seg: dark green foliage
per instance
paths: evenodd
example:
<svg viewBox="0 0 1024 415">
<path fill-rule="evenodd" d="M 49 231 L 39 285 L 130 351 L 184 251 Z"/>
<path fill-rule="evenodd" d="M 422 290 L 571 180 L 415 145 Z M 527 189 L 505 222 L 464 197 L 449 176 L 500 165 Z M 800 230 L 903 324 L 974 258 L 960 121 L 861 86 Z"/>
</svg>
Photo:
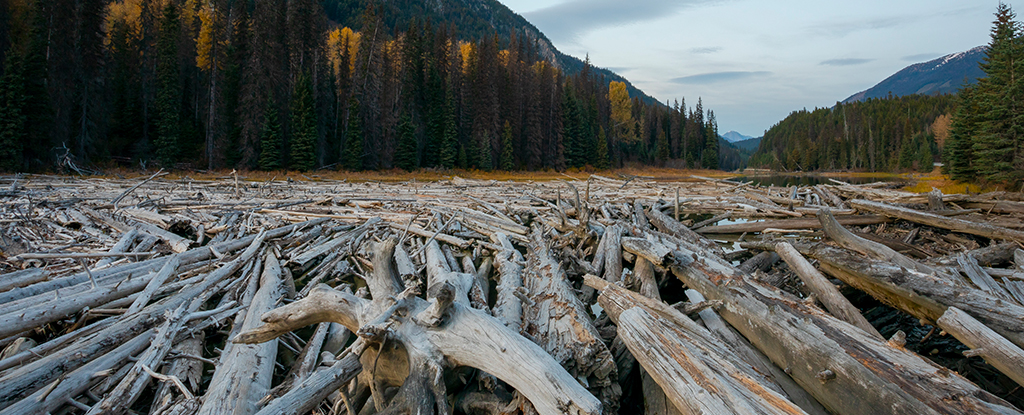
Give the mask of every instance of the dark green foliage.
<svg viewBox="0 0 1024 415">
<path fill-rule="evenodd" d="M 279 169 L 281 165 L 281 151 L 282 143 L 281 128 L 276 108 L 270 104 L 265 112 L 263 126 L 263 130 L 260 136 L 260 153 L 258 161 L 258 167 L 262 170 L 266 171 Z"/>
<path fill-rule="evenodd" d="M 414 170 L 418 168 L 417 153 L 417 144 L 415 134 L 415 128 L 408 114 L 403 114 L 398 126 L 399 142 L 399 147 L 396 155 L 395 166 L 408 171 Z"/>
<path fill-rule="evenodd" d="M 514 170 L 515 166 L 514 161 L 512 131 L 510 124 L 506 122 L 503 129 L 502 136 L 502 149 L 499 166 L 502 170 L 509 171 Z"/>
<path fill-rule="evenodd" d="M 364 137 L 361 121 L 359 114 L 360 108 L 360 103 L 355 97 L 351 97 L 348 106 L 349 112 L 349 116 L 346 133 L 344 167 L 351 171 L 360 171 L 363 169 Z"/>
<path fill-rule="evenodd" d="M 602 127 L 595 139 L 595 150 L 592 155 L 591 164 L 595 167 L 601 169 L 607 169 L 610 165 L 608 150 L 607 137 L 604 129 Z"/>
<path fill-rule="evenodd" d="M 157 88 L 156 95 L 157 123 L 157 136 L 155 144 L 157 158 L 165 167 L 170 167 L 177 161 L 179 154 L 179 137 L 181 133 L 181 86 L 179 78 L 178 51 L 178 39 L 180 28 L 179 15 L 175 2 L 168 2 L 161 19 L 161 27 L 157 43 Z"/>
<path fill-rule="evenodd" d="M 17 170 L 20 166 L 21 154 L 25 131 L 24 100 L 22 70 L 20 65 L 11 65 L 19 60 L 16 55 L 9 57 L 4 73 L 0 80 L 0 171 L 8 172 Z"/>
<path fill-rule="evenodd" d="M 845 104 L 837 103 L 835 107 L 794 112 L 766 132 L 757 151 L 751 157 L 749 164 L 754 167 L 809 171 L 820 170 L 852 170 L 889 171 L 901 168 L 901 155 L 904 170 L 913 168 L 919 149 L 927 142 L 917 136 L 923 137 L 938 117 L 950 113 L 957 98 L 949 95 L 937 96 L 915 95 L 888 99 L 873 99 Z"/>
<path fill-rule="evenodd" d="M 489 171 L 493 169 L 492 157 L 490 139 L 485 136 L 480 136 L 477 141 L 477 168 L 485 171 Z"/>
<path fill-rule="evenodd" d="M 716 120 L 713 112 L 709 111 L 707 125 L 706 127 L 707 131 L 705 135 L 706 139 L 705 147 L 702 156 L 702 167 L 706 169 L 718 169 L 719 155 L 718 153 L 719 149 L 719 137 Z"/>
<path fill-rule="evenodd" d="M 659 162 L 665 162 L 669 157 L 669 143 L 665 131 L 661 130 L 658 134 L 656 149 L 656 157 Z"/>
<path fill-rule="evenodd" d="M 455 119 L 454 99 L 449 91 L 444 102 L 444 114 L 442 120 L 442 133 L 439 145 L 439 158 L 438 163 L 439 167 L 450 168 L 454 168 L 456 160 L 458 141 Z"/>
<path fill-rule="evenodd" d="M 948 173 L 956 180 L 972 180 L 976 178 L 977 171 L 974 166 L 973 138 L 977 131 L 979 111 L 976 104 L 974 87 L 966 87 L 960 90 L 957 110 L 953 116 L 949 140 L 946 145 L 945 158 Z"/>
<path fill-rule="evenodd" d="M 301 171 L 309 171 L 315 167 L 315 144 L 317 137 L 316 111 L 311 78 L 308 73 L 302 72 L 296 82 L 295 88 L 293 92 L 291 107 L 291 168 Z"/>
</svg>

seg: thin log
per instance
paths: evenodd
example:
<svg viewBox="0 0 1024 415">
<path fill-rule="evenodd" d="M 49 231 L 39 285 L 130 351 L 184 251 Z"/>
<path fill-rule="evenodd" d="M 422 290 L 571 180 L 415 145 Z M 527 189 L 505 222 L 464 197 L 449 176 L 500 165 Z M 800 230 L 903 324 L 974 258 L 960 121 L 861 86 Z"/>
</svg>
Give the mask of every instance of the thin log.
<svg viewBox="0 0 1024 415">
<path fill-rule="evenodd" d="M 781 242 L 776 245 L 775 252 L 783 259 L 831 314 L 849 323 L 862 329 L 867 333 L 881 340 L 886 340 L 839 291 L 834 285 L 830 282 L 799 253 L 793 246 L 786 242 Z"/>
<path fill-rule="evenodd" d="M 798 219 L 769 220 L 764 221 L 712 226 L 708 226 L 697 230 L 698 233 L 706 235 L 713 234 L 737 234 L 744 233 L 763 232 L 767 229 L 802 230 L 811 229 L 821 229 L 821 224 L 817 219 L 809 218 L 800 218 Z M 891 219 L 880 215 L 860 215 L 858 216 L 841 216 L 837 218 L 840 224 L 847 226 L 862 226 L 873 225 L 882 223 L 891 222 Z"/>
<path fill-rule="evenodd" d="M 891 262 L 903 267 L 925 273 L 934 273 L 935 269 L 913 260 L 880 243 L 870 241 L 855 235 L 846 229 L 837 221 L 828 208 L 822 208 L 818 214 L 818 219 L 827 236 L 843 247 L 857 251 L 873 259 Z"/>
<path fill-rule="evenodd" d="M 985 361 L 1021 385 L 1024 385 L 1024 350 L 1006 339 L 963 311 L 955 307 L 949 307 L 943 315 L 936 322 L 942 330 L 952 335 L 969 347 L 971 355 L 981 355 Z"/>
<path fill-rule="evenodd" d="M 869 211 L 888 216 L 947 230 L 986 237 L 997 240 L 1009 240 L 1024 243 L 1024 231 L 1015 230 L 1003 227 L 960 219 L 941 216 L 897 206 L 865 200 L 858 199 L 850 202 L 853 207 L 859 210 Z"/>
<path fill-rule="evenodd" d="M 655 209 L 650 209 L 646 211 L 648 218 L 653 225 L 662 232 L 692 244 L 695 244 L 713 253 L 719 257 L 723 257 L 725 254 L 724 250 L 713 241 L 706 239 L 677 221 L 673 220 L 659 210 Z"/>
</svg>

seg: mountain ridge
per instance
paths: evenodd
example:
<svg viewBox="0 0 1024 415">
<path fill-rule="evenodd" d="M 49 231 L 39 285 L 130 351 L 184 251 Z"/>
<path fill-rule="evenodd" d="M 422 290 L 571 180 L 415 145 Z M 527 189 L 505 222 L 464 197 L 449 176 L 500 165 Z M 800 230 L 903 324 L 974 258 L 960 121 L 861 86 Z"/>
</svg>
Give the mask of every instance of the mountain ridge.
<svg viewBox="0 0 1024 415">
<path fill-rule="evenodd" d="M 968 50 L 951 54 L 929 61 L 910 65 L 890 76 L 869 89 L 856 93 L 841 102 L 848 103 L 875 98 L 885 98 L 891 94 L 896 97 L 916 94 L 937 95 L 956 93 L 965 82 L 971 84 L 985 75 L 978 65 L 985 55 L 988 46 L 980 46 Z"/>
</svg>

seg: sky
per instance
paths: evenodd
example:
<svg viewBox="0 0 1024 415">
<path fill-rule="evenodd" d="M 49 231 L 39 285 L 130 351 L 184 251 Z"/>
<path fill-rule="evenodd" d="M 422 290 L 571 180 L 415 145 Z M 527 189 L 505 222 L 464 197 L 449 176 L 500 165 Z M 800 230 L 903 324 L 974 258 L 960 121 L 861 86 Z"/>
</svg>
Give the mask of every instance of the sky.
<svg viewBox="0 0 1024 415">
<path fill-rule="evenodd" d="M 610 69 L 629 79 L 637 87 L 662 102 L 683 98 L 691 108 L 700 96 L 705 108 L 715 111 L 721 133 L 733 130 L 749 136 L 758 136 L 796 110 L 830 106 L 872 86 L 909 65 L 987 44 L 998 0 L 862 0 L 845 2 L 820 0 L 498 0 L 540 28 L 560 51 L 583 59 L 588 54 L 593 65 Z M 1024 13 L 1024 0 L 1004 1 L 1016 11 Z"/>
</svg>

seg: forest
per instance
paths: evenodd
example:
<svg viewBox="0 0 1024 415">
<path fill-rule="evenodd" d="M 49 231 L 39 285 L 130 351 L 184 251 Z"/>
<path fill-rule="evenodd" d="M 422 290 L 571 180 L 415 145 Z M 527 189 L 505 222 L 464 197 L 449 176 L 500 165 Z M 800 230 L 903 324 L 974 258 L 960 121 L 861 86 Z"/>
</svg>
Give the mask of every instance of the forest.
<svg viewBox="0 0 1024 415">
<path fill-rule="evenodd" d="M 536 39 L 513 32 L 506 37 L 472 27 L 472 39 L 452 23 L 411 20 L 400 27 L 385 22 L 383 13 L 372 5 L 355 16 L 328 15 L 323 3 L 313 0 L 234 1 L 230 0 L 0 0 L 0 169 L 7 171 L 42 171 L 114 165 L 192 169 L 372 169 L 463 168 L 489 170 L 603 168 L 635 163 L 718 169 L 719 147 L 715 114 L 700 101 L 688 108 L 684 99 L 671 105 L 652 103 L 629 93 L 624 82 L 607 79 L 588 62 L 571 72 L 544 58 Z M 338 23 L 359 21 L 358 31 Z"/>
<path fill-rule="evenodd" d="M 1024 80 L 1021 75 L 1024 71 L 1024 31 L 1020 22 L 1015 20 L 1015 14 L 1008 5 L 1000 3 L 991 33 L 991 40 L 981 66 L 986 75 L 975 85 L 961 89 L 957 110 L 953 117 L 950 139 L 945 152 L 946 170 L 954 179 L 968 181 L 981 181 L 1006 184 L 1017 190 L 1024 180 Z"/>
<path fill-rule="evenodd" d="M 952 96 L 932 96 L 915 95 L 837 104 L 833 107 L 797 111 L 768 130 L 759 148 L 751 158 L 750 166 L 790 171 L 836 170 L 895 171 L 931 171 L 949 134 L 951 119 L 950 114 L 957 100 Z"/>
</svg>

